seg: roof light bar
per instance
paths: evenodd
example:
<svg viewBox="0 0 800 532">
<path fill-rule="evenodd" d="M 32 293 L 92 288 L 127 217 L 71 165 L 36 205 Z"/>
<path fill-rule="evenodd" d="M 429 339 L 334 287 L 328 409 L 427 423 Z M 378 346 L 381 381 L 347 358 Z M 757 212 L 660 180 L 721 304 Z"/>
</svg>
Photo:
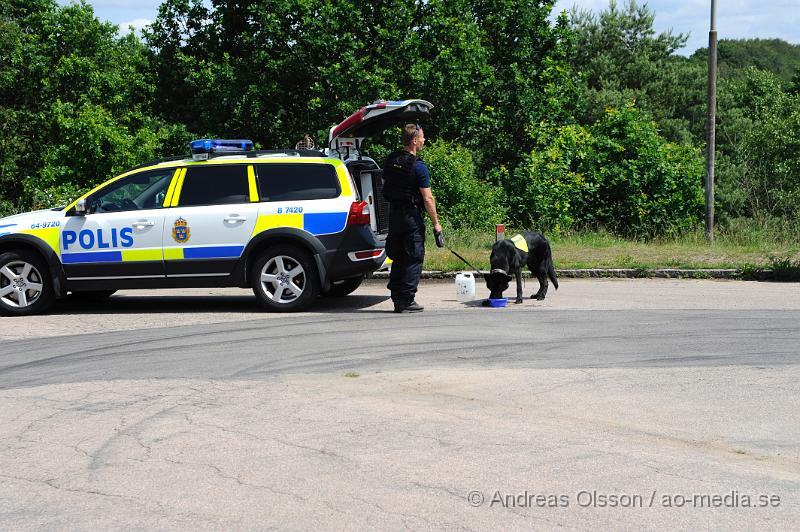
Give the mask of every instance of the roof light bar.
<svg viewBox="0 0 800 532">
<path fill-rule="evenodd" d="M 211 154 L 219 154 L 227 152 L 241 152 L 253 150 L 254 146 L 252 140 L 240 139 L 198 139 L 189 143 L 189 147 L 193 160 L 207 160 Z"/>
</svg>

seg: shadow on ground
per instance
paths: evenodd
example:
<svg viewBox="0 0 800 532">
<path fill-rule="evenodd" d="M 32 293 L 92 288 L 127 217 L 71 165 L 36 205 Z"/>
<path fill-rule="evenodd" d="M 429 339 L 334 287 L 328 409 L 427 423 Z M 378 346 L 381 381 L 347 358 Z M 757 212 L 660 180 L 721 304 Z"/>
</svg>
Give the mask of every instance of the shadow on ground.
<svg viewBox="0 0 800 532">
<path fill-rule="evenodd" d="M 128 314 L 149 313 L 153 314 L 164 313 L 235 313 L 248 314 L 268 312 L 257 303 L 255 296 L 244 294 L 240 296 L 220 295 L 130 296 L 113 296 L 103 301 L 82 301 L 70 298 L 61 301 L 52 309 L 51 314 L 65 315 L 82 314 Z M 389 299 L 388 294 L 384 296 L 352 294 L 346 297 L 332 298 L 320 297 L 308 311 L 319 313 L 337 313 L 367 310 Z"/>
</svg>

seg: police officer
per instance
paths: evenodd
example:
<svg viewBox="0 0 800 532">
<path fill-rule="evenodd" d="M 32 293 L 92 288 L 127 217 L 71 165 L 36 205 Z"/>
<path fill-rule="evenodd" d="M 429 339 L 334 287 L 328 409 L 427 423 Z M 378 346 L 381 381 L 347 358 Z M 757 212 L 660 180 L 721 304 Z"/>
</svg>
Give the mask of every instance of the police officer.
<svg viewBox="0 0 800 532">
<path fill-rule="evenodd" d="M 425 225 L 423 217 L 423 209 L 427 212 L 434 225 L 434 234 L 438 248 L 445 246 L 439 221 L 435 201 L 430 188 L 430 175 L 428 167 L 416 155 L 425 143 L 424 132 L 419 125 L 409 124 L 403 127 L 402 138 L 404 148 L 391 154 L 385 162 L 383 176 L 384 182 L 383 195 L 390 204 L 389 229 L 386 244 L 386 253 L 393 261 L 387 287 L 391 292 L 395 312 L 418 312 L 424 309 L 415 300 L 424 258 Z"/>
</svg>

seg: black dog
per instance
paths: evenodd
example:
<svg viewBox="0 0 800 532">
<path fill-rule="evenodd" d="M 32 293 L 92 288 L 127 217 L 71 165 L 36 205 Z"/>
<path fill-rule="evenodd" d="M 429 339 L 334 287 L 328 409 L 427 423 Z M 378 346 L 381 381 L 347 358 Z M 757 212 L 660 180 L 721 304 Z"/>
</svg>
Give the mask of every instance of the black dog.
<svg viewBox="0 0 800 532">
<path fill-rule="evenodd" d="M 544 300 L 548 289 L 548 276 L 557 290 L 558 283 L 553 265 L 550 244 L 541 233 L 526 231 L 522 235 L 518 235 L 511 239 L 507 239 L 496 242 L 492 247 L 490 259 L 491 271 L 485 278 L 486 284 L 490 291 L 490 299 L 502 299 L 502 293 L 507 289 L 512 278 L 511 273 L 516 274 L 517 296 L 515 303 L 519 304 L 523 302 L 522 287 L 522 266 L 526 265 L 531 273 L 537 277 L 540 286 L 538 292 L 532 295 L 531 299 Z M 484 301 L 484 305 L 488 305 L 488 301 Z"/>
</svg>

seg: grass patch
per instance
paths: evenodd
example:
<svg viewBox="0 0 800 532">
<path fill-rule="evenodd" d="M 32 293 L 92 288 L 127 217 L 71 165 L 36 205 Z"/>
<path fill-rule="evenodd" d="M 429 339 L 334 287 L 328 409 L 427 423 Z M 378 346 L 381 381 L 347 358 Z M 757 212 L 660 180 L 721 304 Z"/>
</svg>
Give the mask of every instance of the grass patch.
<svg viewBox="0 0 800 532">
<path fill-rule="evenodd" d="M 776 281 L 800 281 L 800 260 L 794 260 L 790 257 L 776 258 L 774 256 L 771 260 L 771 268 L 773 271 L 773 279 Z"/>
<path fill-rule="evenodd" d="M 360 377 L 360 374 L 356 372 L 346 372 L 344 376 L 348 378 L 356 378 Z"/>
<path fill-rule="evenodd" d="M 800 239 L 759 226 L 752 221 L 750 225 L 731 226 L 717 231 L 713 244 L 707 243 L 702 229 L 684 235 L 647 241 L 623 239 L 605 232 L 585 232 L 563 235 L 546 235 L 551 242 L 554 264 L 557 269 L 633 269 L 643 272 L 647 270 L 668 268 L 685 269 L 741 269 L 745 278 L 756 278 L 758 270 L 774 269 L 776 280 L 800 281 Z M 495 239 L 494 231 L 478 230 L 452 230 L 445 233 L 447 247 L 456 251 L 476 267 L 484 270 L 488 269 L 490 251 Z M 436 248 L 431 234 L 427 234 L 425 270 L 451 271 L 470 270 L 466 265 L 446 249 Z M 506 235 L 511 236 L 521 231 L 507 228 Z"/>
</svg>

